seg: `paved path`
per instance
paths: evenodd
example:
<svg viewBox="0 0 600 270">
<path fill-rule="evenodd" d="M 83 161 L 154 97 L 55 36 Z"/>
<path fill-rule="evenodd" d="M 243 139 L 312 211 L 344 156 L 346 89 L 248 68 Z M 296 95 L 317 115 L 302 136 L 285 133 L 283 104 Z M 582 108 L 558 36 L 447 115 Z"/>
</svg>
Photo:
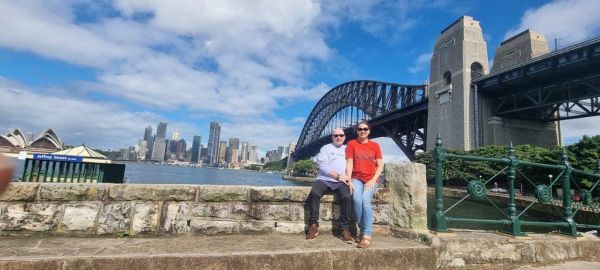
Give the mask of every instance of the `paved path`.
<svg viewBox="0 0 600 270">
<path fill-rule="evenodd" d="M 355 248 L 355 244 L 347 244 L 332 236 L 323 233 L 314 241 L 305 241 L 303 235 L 240 235 L 204 237 L 200 236 L 167 237 L 161 238 L 72 238 L 58 237 L 46 238 L 24 237 L 5 237 L 0 240 L 0 269 L 42 269 L 46 270 L 89 269 L 266 269 L 351 269 L 357 266 L 361 268 L 368 266 L 393 269 L 397 266 L 405 266 L 412 269 L 423 267 L 427 269 L 434 267 L 435 263 L 431 258 L 431 251 L 429 247 L 414 241 L 389 237 L 375 237 L 373 246 L 367 250 Z"/>
</svg>

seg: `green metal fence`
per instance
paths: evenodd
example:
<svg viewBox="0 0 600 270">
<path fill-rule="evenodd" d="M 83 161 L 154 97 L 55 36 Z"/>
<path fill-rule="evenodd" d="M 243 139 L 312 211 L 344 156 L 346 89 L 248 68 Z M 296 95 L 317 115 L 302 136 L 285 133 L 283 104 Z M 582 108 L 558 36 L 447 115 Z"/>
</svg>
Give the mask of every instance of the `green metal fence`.
<svg viewBox="0 0 600 270">
<path fill-rule="evenodd" d="M 107 164 L 82 162 L 53 161 L 32 159 L 26 158 L 23 171 L 21 178 L 21 181 L 26 182 L 51 182 L 74 183 L 100 183 L 104 182 L 105 176 L 105 168 Z"/>
<path fill-rule="evenodd" d="M 438 135 L 433 155 L 435 163 L 435 206 L 431 224 L 432 230 L 440 232 L 447 231 L 449 227 L 460 228 L 460 224 L 471 223 L 497 226 L 498 230 L 517 236 L 524 236 L 523 226 L 555 228 L 561 233 L 573 236 L 579 236 L 578 230 L 588 230 L 595 229 L 600 236 L 600 206 L 592 194 L 598 194 L 600 181 L 600 163 L 596 173 L 586 172 L 572 168 L 568 161 L 567 150 L 563 148 L 559 164 L 545 164 L 519 160 L 515 155 L 512 145 L 508 149 L 508 156 L 501 158 L 479 157 L 447 153 L 442 147 L 442 141 Z M 486 162 L 497 165 L 501 168 L 494 174 L 478 179 L 459 179 L 465 183 L 466 194 L 457 202 L 446 208 L 444 204 L 444 183 L 444 171 L 450 169 L 449 160 L 456 160 Z M 492 205 L 504 217 L 497 219 L 481 219 L 476 216 L 470 217 L 452 217 L 450 210 L 460 206 L 466 200 L 475 200 Z M 534 204 L 542 204 L 549 205 L 554 211 L 552 221 L 526 220 L 522 218 L 523 214 L 529 211 Z M 506 188 L 506 198 L 501 206 L 497 203 L 498 195 L 492 200 L 488 191 L 488 187 L 492 181 L 501 181 Z M 517 180 L 532 190 L 530 203 L 524 207 L 517 207 L 517 194 L 520 190 L 516 186 Z M 547 171 L 549 177 L 548 184 L 541 184 L 531 180 L 535 177 L 540 177 L 540 175 L 527 175 L 522 171 L 527 168 L 534 168 Z M 582 221 L 577 222 L 576 214 L 584 208 L 594 216 L 597 222 Z M 556 191 L 559 187 L 562 191 L 562 197 L 558 200 L 554 198 Z M 582 185 L 583 180 L 593 183 L 590 189 L 585 189 Z"/>
</svg>

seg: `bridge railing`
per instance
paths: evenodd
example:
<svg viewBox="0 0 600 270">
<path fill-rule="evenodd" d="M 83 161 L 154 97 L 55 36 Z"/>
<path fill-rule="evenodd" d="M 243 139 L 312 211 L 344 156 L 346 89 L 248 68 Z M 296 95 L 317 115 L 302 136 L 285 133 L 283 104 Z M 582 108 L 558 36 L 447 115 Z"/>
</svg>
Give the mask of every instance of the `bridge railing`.
<svg viewBox="0 0 600 270">
<path fill-rule="evenodd" d="M 598 196 L 600 189 L 600 164 L 596 174 L 572 168 L 569 162 L 566 150 L 563 148 L 559 164 L 545 164 L 521 160 L 516 157 L 512 145 L 508 147 L 508 156 L 500 158 L 468 156 L 449 153 L 442 148 L 442 141 L 438 136 L 433 155 L 435 166 L 435 197 L 434 212 L 431 217 L 431 229 L 438 232 L 447 231 L 449 227 L 458 228 L 477 228 L 496 229 L 515 236 L 525 236 L 523 228 L 531 229 L 537 232 L 553 231 L 572 236 L 579 236 L 578 230 L 596 230 L 600 236 L 600 202 Z M 459 173 L 455 173 L 458 179 L 444 180 L 457 162 L 480 162 L 487 163 L 498 170 L 492 172 L 486 171 L 477 179 L 467 179 Z M 487 204 L 487 210 L 476 210 L 476 205 Z M 448 206 L 444 204 L 450 201 L 450 192 L 457 200 Z M 505 188 L 500 188 L 498 182 Z M 494 188 L 487 190 L 493 184 Z M 486 212 L 496 212 L 491 214 Z M 544 178 L 541 182 L 540 177 Z"/>
</svg>

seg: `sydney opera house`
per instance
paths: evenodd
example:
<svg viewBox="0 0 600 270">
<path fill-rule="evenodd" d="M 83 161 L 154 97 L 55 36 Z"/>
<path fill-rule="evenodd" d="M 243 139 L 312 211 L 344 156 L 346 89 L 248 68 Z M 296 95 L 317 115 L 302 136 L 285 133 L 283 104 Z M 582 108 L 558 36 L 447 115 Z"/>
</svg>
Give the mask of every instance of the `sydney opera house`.
<svg viewBox="0 0 600 270">
<path fill-rule="evenodd" d="M 18 153 L 22 151 L 26 151 L 29 153 L 50 153 L 62 150 L 64 146 L 62 141 L 58 135 L 53 130 L 49 128 L 40 133 L 40 135 L 30 141 L 24 133 L 19 129 L 15 129 L 10 133 L 6 135 L 0 135 L 0 153 Z"/>
</svg>

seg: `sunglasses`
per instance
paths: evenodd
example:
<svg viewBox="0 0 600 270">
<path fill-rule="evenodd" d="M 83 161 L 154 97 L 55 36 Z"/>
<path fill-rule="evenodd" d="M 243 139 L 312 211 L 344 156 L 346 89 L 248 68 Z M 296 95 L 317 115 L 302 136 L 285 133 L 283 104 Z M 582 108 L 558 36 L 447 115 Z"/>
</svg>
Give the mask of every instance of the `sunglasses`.
<svg viewBox="0 0 600 270">
<path fill-rule="evenodd" d="M 369 131 L 369 128 L 357 128 L 357 131 Z"/>
<path fill-rule="evenodd" d="M 331 136 L 335 137 L 345 137 L 345 135 L 343 134 L 335 134 Z"/>
</svg>

